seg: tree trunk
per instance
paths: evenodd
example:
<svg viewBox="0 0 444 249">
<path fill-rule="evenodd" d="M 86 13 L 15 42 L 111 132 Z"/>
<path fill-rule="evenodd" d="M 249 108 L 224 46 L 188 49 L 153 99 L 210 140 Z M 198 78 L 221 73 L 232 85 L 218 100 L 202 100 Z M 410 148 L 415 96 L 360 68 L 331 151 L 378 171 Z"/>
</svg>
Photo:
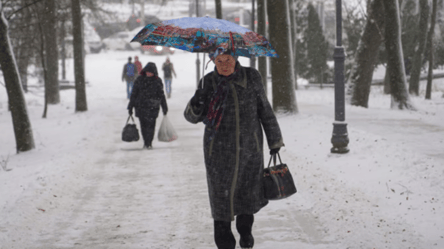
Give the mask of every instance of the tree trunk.
<svg viewBox="0 0 444 249">
<path fill-rule="evenodd" d="M 217 19 L 223 19 L 222 11 L 222 7 L 221 0 L 215 0 L 216 16 Z"/>
<path fill-rule="evenodd" d="M 293 63 L 293 67 L 295 79 L 295 89 L 298 89 L 297 78 L 297 72 L 296 67 L 297 69 L 296 56 L 297 32 L 296 23 L 295 4 L 295 0 L 289 0 L 290 6 L 290 13 L 291 31 L 292 45 L 293 53 L 292 57 Z"/>
<path fill-rule="evenodd" d="M 432 77 L 433 79 L 433 63 L 434 65 L 433 58 L 433 39 L 436 20 L 437 10 L 437 0 L 433 0 L 433 6 L 431 20 L 430 31 L 429 31 L 427 41 L 429 45 L 429 60 L 428 64 L 429 64 L 428 74 L 426 90 L 425 99 L 431 99 Z"/>
<path fill-rule="evenodd" d="M 389 72 L 391 95 L 391 108 L 406 109 L 415 110 L 410 100 L 406 82 L 406 77 L 404 67 L 404 63 L 401 39 L 401 34 L 399 12 L 399 5 L 398 0 L 384 0 L 385 28 L 385 43 L 387 52 Z"/>
<path fill-rule="evenodd" d="M 87 111 L 87 104 L 85 84 L 85 76 L 83 54 L 84 53 L 83 46 L 83 41 L 82 22 L 81 11 L 80 0 L 71 0 L 72 8 L 73 39 L 74 65 L 75 87 L 76 97 L 75 101 L 76 105 L 75 110 L 77 112 Z"/>
<path fill-rule="evenodd" d="M 17 49 L 18 53 L 17 64 L 22 84 L 23 89 L 25 93 L 28 92 L 27 82 L 28 70 L 29 61 L 31 57 L 30 50 L 25 44 L 29 44 L 30 43 L 26 43 L 26 38 L 24 39 L 20 39 L 23 45 L 21 46 Z"/>
<path fill-rule="evenodd" d="M 146 25 L 145 20 L 145 0 L 141 0 L 140 3 L 140 9 L 141 7 L 140 16 L 141 24 L 144 25 Z"/>
<path fill-rule="evenodd" d="M 258 21 L 257 32 L 265 37 L 267 37 L 266 32 L 266 8 L 265 1 L 267 0 L 257 0 L 257 9 Z M 267 58 L 265 57 L 258 57 L 258 70 L 261 75 L 266 95 L 268 91 L 267 86 Z"/>
<path fill-rule="evenodd" d="M 62 79 L 65 80 L 66 78 L 66 44 L 65 40 L 66 36 L 66 23 L 65 19 L 63 19 L 61 22 L 61 59 L 62 75 Z M 66 17 L 62 17 L 64 18 Z"/>
<path fill-rule="evenodd" d="M 34 141 L 32 131 L 31 123 L 28 116 L 25 99 L 17 67 L 8 33 L 8 23 L 3 13 L 2 4 L 0 0 L 0 65 L 2 69 L 9 102 L 9 106 L 11 113 L 16 143 L 16 147 L 17 153 L 30 150 L 34 148 Z"/>
<path fill-rule="evenodd" d="M 356 56 L 349 83 L 349 87 L 351 88 L 352 95 L 351 100 L 351 104 L 357 106 L 368 107 L 368 102 L 373 74 L 375 64 L 378 58 L 378 54 L 377 52 L 383 40 L 384 18 L 384 7 L 382 1 L 384 0 L 373 0 L 368 11 L 367 22 L 357 49 Z"/>
<path fill-rule="evenodd" d="M 409 84 L 409 90 L 410 94 L 419 95 L 419 88 L 420 76 L 424 53 L 427 35 L 427 30 L 429 13 L 429 9 L 428 0 L 420 0 L 420 20 L 417 32 L 418 43 L 416 49 L 412 63 L 411 74 Z"/>
<path fill-rule="evenodd" d="M 48 89 L 48 78 L 47 67 L 45 57 L 46 45 L 43 25 L 42 22 L 39 22 L 40 44 L 40 56 L 43 74 L 44 83 L 45 89 Z M 45 91 L 44 98 L 44 110 L 42 116 L 42 118 L 47 118 L 48 102 L 48 96 L 47 91 Z"/>
<path fill-rule="evenodd" d="M 386 69 L 386 70 L 384 78 L 383 87 L 384 87 L 383 90 L 384 94 L 389 94 L 391 93 L 390 78 L 389 76 L 390 74 L 389 64 L 387 62 Z"/>
<path fill-rule="evenodd" d="M 272 77 L 273 105 L 274 111 L 281 112 L 298 113 L 294 86 L 294 75 L 292 58 L 291 33 L 290 27 L 289 7 L 288 0 L 272 1 L 267 1 L 267 9 L 269 20 L 270 43 L 276 50 L 280 58 L 272 58 L 271 63 Z"/>
<path fill-rule="evenodd" d="M 22 11 L 22 15 L 21 17 L 23 20 L 21 32 L 17 42 L 19 44 L 16 48 L 16 56 L 17 64 L 22 85 L 24 92 L 28 92 L 28 86 L 27 82 L 28 72 L 28 67 L 30 60 L 32 57 L 32 50 L 29 45 L 33 43 L 33 38 L 29 35 L 32 31 L 31 22 L 32 24 L 32 19 L 29 8 L 24 8 Z M 22 0 L 21 3 L 22 5 L 26 5 L 25 0 Z"/>
<path fill-rule="evenodd" d="M 45 88 L 48 104 L 58 104 L 60 101 L 59 87 L 58 76 L 58 56 L 57 33 L 57 20 L 56 16 L 57 12 L 56 7 L 55 0 L 44 0 L 44 7 L 45 8 L 44 15 L 44 23 L 45 47 L 45 56 L 47 71 L 47 78 L 48 82 Z"/>
</svg>

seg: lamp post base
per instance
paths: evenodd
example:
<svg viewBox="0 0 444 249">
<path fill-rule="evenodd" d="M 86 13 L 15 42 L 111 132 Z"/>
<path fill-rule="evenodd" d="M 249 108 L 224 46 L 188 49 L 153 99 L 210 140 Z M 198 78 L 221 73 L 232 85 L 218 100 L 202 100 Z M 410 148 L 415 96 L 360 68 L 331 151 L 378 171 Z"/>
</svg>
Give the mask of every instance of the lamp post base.
<svg viewBox="0 0 444 249">
<path fill-rule="evenodd" d="M 343 147 L 339 148 L 333 147 L 331 149 L 331 153 L 340 154 L 345 154 L 349 152 L 349 151 L 348 147 Z"/>
<path fill-rule="evenodd" d="M 349 152 L 349 150 L 347 146 L 349 142 L 348 134 L 347 129 L 347 124 L 345 123 L 334 123 L 333 126 L 333 134 L 331 140 L 333 146 L 331 149 L 331 153 L 344 154 Z"/>
</svg>

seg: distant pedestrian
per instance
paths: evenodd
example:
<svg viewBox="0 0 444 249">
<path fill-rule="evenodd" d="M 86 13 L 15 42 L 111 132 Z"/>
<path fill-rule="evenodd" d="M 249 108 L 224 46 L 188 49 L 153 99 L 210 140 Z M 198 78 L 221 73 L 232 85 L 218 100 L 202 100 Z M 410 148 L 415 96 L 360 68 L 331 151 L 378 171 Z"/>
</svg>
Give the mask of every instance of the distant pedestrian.
<svg viewBox="0 0 444 249">
<path fill-rule="evenodd" d="M 164 76 L 165 86 L 168 99 L 169 98 L 171 97 L 172 87 L 172 75 L 173 73 L 175 78 L 176 76 L 176 74 L 173 65 L 170 61 L 169 57 L 168 56 L 165 63 L 163 63 L 162 69 L 164 72 Z"/>
<path fill-rule="evenodd" d="M 132 63 L 132 59 L 130 56 L 128 59 L 128 63 L 125 64 L 123 70 L 122 77 L 122 81 L 124 81 L 125 80 L 127 84 L 127 98 L 129 99 L 131 95 L 131 93 L 133 86 L 134 81 L 137 76 L 136 75 L 136 68 L 134 64 Z"/>
<path fill-rule="evenodd" d="M 137 69 L 137 72 L 139 75 L 142 70 L 142 64 L 139 60 L 138 56 L 135 56 L 135 61 L 134 63 Z"/>
<path fill-rule="evenodd" d="M 152 149 L 152 142 L 154 135 L 156 120 L 159 114 L 160 106 L 162 107 L 163 114 L 166 115 L 168 111 L 167 104 L 163 88 L 162 80 L 158 76 L 158 72 L 155 63 L 149 62 L 142 70 L 140 75 L 135 81 L 130 100 L 127 108 L 130 116 L 133 112 L 133 107 L 135 110 L 135 115 L 139 118 L 142 136 L 144 141 L 144 148 L 148 149 Z"/>
</svg>

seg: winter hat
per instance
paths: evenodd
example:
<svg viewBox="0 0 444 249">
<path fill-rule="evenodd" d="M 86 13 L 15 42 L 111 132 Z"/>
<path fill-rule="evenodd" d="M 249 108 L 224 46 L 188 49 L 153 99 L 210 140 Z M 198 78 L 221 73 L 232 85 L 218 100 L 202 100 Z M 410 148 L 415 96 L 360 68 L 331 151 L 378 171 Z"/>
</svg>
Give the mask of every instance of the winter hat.
<svg viewBox="0 0 444 249">
<path fill-rule="evenodd" d="M 219 47 L 213 52 L 209 53 L 209 56 L 212 61 L 213 61 L 217 58 L 216 57 L 222 54 L 226 54 L 230 55 L 236 60 L 239 58 L 237 57 L 239 56 L 235 55 L 235 51 L 232 50 L 228 48 L 228 49 L 223 47 Z"/>
<path fill-rule="evenodd" d="M 158 77 L 158 73 L 157 69 L 156 64 L 152 62 L 148 62 L 146 66 L 142 69 L 142 72 L 149 72 L 153 73 L 156 77 Z"/>
</svg>

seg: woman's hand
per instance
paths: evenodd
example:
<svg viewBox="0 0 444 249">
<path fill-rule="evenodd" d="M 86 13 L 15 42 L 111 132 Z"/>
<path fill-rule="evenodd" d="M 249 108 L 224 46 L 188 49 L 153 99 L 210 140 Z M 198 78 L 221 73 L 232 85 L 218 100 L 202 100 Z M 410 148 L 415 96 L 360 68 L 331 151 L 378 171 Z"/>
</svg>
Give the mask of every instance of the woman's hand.
<svg viewBox="0 0 444 249">
<path fill-rule="evenodd" d="M 270 155 L 274 155 L 278 153 L 280 149 L 281 148 L 273 148 L 275 149 L 270 149 Z"/>
<path fill-rule="evenodd" d="M 203 104 L 205 99 L 205 91 L 202 89 L 197 89 L 194 96 L 192 98 L 190 102 L 192 106 L 198 106 Z"/>
</svg>

